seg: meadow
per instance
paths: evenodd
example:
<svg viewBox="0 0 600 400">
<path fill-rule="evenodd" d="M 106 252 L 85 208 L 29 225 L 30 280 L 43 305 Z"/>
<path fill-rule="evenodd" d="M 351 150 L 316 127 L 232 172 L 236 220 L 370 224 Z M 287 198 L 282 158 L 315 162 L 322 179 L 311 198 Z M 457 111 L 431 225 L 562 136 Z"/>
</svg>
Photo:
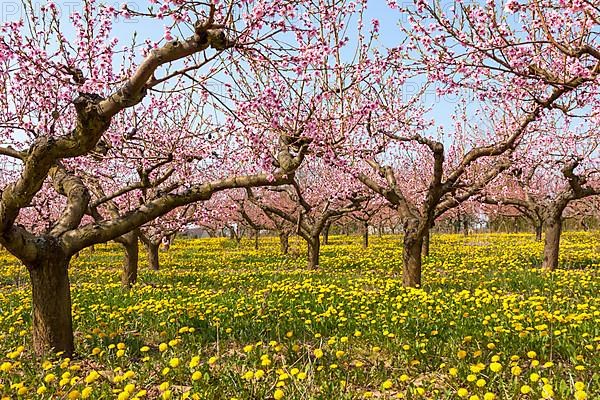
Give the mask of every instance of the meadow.
<svg viewBox="0 0 600 400">
<path fill-rule="evenodd" d="M 86 250 L 71 264 L 71 276 L 77 357 L 35 359 L 30 349 L 30 292 L 26 269 L 4 251 L 0 255 L 0 399 L 187 399 L 394 399 L 600 399 L 600 232 L 584 233 L 568 232 L 563 235 L 560 270 L 552 273 L 538 269 L 542 245 L 529 234 L 434 235 L 423 273 L 423 289 L 405 289 L 393 271 L 401 264 L 400 237 L 373 237 L 369 249 L 362 249 L 359 237 L 334 236 L 323 249 L 320 270 L 306 271 L 303 242 L 291 240 L 294 255 L 282 256 L 275 238 L 261 238 L 261 249 L 254 250 L 250 239 L 238 246 L 226 239 L 178 239 L 169 252 L 161 252 L 162 270 L 153 272 L 141 261 L 139 283 L 128 291 L 120 287 L 119 274 L 123 251 L 116 245 L 99 245 L 93 253 Z"/>
</svg>

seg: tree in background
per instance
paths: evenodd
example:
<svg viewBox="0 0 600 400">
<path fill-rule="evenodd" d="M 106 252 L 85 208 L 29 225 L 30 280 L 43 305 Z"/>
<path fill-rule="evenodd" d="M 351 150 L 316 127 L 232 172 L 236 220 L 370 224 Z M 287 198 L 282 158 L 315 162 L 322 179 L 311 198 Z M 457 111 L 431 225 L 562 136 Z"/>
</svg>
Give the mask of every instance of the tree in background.
<svg viewBox="0 0 600 400">
<path fill-rule="evenodd" d="M 295 131 L 259 131 L 236 116 L 256 102 L 277 107 L 276 91 L 263 92 L 261 96 L 229 101 L 211 89 L 211 83 L 233 85 L 241 71 L 245 78 L 255 69 L 252 64 L 269 64 L 272 76 L 283 74 L 286 81 L 310 81 L 302 73 L 318 54 L 325 55 L 337 50 L 331 46 L 332 27 L 351 13 L 341 3 L 325 9 L 294 0 L 270 1 L 219 1 L 206 5 L 193 2 L 159 1 L 152 11 L 137 13 L 125 7 L 119 10 L 88 0 L 70 17 L 71 29 L 62 29 L 65 23 L 52 3 L 38 10 L 25 3 L 24 20 L 5 23 L 0 41 L 0 78 L 2 82 L 0 122 L 3 145 L 0 149 L 5 180 L 0 201 L 0 243 L 27 266 L 32 283 L 33 301 L 33 344 L 37 354 L 52 349 L 71 355 L 74 349 L 68 269 L 70 258 L 83 248 L 121 237 L 180 206 L 209 199 L 215 192 L 240 187 L 273 186 L 290 183 L 307 149 L 311 132 L 308 127 L 319 115 L 300 106 L 299 112 L 309 115 Z M 172 161 L 161 165 L 148 179 L 138 181 L 132 168 L 127 186 L 104 188 L 105 196 L 117 202 L 119 196 L 129 196 L 132 200 L 126 210 L 120 206 L 118 215 L 101 211 L 89 218 L 98 199 L 85 181 L 109 157 L 118 164 L 117 151 L 136 141 L 146 144 L 171 140 L 158 130 L 140 128 L 135 109 L 144 107 L 160 115 L 160 123 L 177 125 L 179 116 L 173 109 L 200 109 L 209 102 L 214 112 L 204 112 L 194 130 L 196 147 L 204 154 L 215 152 L 218 163 L 190 157 L 177 182 L 159 182 Z M 150 25 L 165 26 L 165 36 L 155 43 L 151 39 L 118 47 L 120 38 L 113 38 L 113 25 L 118 18 L 140 18 Z M 57 205 L 62 211 L 41 230 L 26 227 L 19 218 L 21 210 L 44 201 L 46 187 L 60 195 Z M 142 152 L 146 169 L 161 163 Z M 151 187 L 153 195 L 139 202 L 138 192 Z M 134 161 L 129 154 L 121 163 L 132 166 Z M 176 93 L 183 93 L 183 99 L 169 103 Z M 173 31 L 179 31 L 186 38 L 174 38 Z M 259 145 L 252 140 L 259 135 L 263 138 Z M 168 105 L 156 109 L 153 104 Z"/>
</svg>

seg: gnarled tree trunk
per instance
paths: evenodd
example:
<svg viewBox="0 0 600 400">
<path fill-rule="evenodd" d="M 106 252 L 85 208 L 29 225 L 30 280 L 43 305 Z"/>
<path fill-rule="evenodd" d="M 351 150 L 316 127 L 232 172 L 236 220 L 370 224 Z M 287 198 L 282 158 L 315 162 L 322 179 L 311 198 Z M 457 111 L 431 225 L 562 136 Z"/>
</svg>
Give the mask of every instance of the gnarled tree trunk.
<svg viewBox="0 0 600 400">
<path fill-rule="evenodd" d="M 255 233 L 254 238 L 255 238 L 254 242 L 254 246 L 255 250 L 258 250 L 259 248 L 259 238 L 260 230 L 255 230 Z"/>
<path fill-rule="evenodd" d="M 122 286 L 128 288 L 137 282 L 138 272 L 139 251 L 138 238 L 137 233 L 131 232 L 120 237 L 118 242 L 121 243 L 125 250 L 125 254 L 123 262 L 123 268 L 121 276 L 121 280 Z"/>
<path fill-rule="evenodd" d="M 160 246 L 159 243 L 155 243 L 150 241 L 144 243 L 147 253 L 148 265 L 152 270 L 157 271 L 160 269 L 159 254 L 159 250 Z"/>
<path fill-rule="evenodd" d="M 422 251 L 423 239 L 426 229 L 421 229 L 420 225 L 418 220 L 406 222 L 403 244 L 403 286 L 408 287 L 416 287 L 421 285 Z"/>
<path fill-rule="evenodd" d="M 363 248 L 368 248 L 369 242 L 369 225 L 367 221 L 363 222 Z"/>
<path fill-rule="evenodd" d="M 289 234 L 285 232 L 280 232 L 279 234 L 280 248 L 282 254 L 287 255 L 289 250 Z"/>
<path fill-rule="evenodd" d="M 36 354 L 41 355 L 52 349 L 57 352 L 62 352 L 67 356 L 73 355 L 74 347 L 70 287 L 68 272 L 69 258 L 58 248 L 45 254 L 46 258 L 42 259 L 36 264 L 29 267 L 32 288 L 33 308 L 33 347 Z"/>
<path fill-rule="evenodd" d="M 319 236 L 316 236 L 307 241 L 308 245 L 308 266 L 307 264 L 308 269 L 316 269 L 319 267 L 320 249 L 320 245 Z"/>
<path fill-rule="evenodd" d="M 555 211 L 551 213 L 545 221 L 545 234 L 544 245 L 543 262 L 542 267 L 548 270 L 554 270 L 558 267 L 560 240 L 562 229 L 562 212 L 559 213 Z"/>
</svg>

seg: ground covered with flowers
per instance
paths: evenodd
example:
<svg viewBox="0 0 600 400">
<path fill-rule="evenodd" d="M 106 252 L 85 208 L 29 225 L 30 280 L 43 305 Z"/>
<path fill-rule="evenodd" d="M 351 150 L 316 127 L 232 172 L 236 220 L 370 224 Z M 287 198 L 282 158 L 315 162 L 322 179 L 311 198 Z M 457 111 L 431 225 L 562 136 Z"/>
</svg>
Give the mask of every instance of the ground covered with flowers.
<svg viewBox="0 0 600 400">
<path fill-rule="evenodd" d="M 168 253 L 161 253 L 163 270 L 153 273 L 142 262 L 139 283 L 130 291 L 121 289 L 118 275 L 123 251 L 115 245 L 99 246 L 94 253 L 84 252 L 71 266 L 77 357 L 36 360 L 30 352 L 30 294 L 27 271 L 5 252 L 0 255 L 0 399 L 112 399 L 198 398 L 205 399 L 341 399 L 376 398 L 439 399 L 600 399 L 600 233 L 566 233 L 562 243 L 561 270 L 550 274 L 537 268 L 542 245 L 527 235 L 433 235 L 431 256 L 425 260 L 423 289 L 404 289 L 394 271 L 402 261 L 399 237 L 372 238 L 370 249 L 362 249 L 357 238 L 338 236 L 322 249 L 321 269 L 305 271 L 300 241 L 292 242 L 292 256 L 280 256 L 275 238 L 261 238 L 261 250 L 254 250 L 249 240 L 239 246 L 225 239 L 178 240 Z"/>
</svg>

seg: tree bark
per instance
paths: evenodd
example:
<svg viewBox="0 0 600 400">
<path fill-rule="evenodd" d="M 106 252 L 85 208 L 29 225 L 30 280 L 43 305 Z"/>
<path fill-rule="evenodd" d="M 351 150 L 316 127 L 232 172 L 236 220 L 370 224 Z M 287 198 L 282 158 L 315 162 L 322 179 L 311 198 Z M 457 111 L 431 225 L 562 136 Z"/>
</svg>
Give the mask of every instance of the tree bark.
<svg viewBox="0 0 600 400">
<path fill-rule="evenodd" d="M 70 289 L 70 284 L 68 274 L 69 257 L 65 256 L 61 250 L 47 253 L 47 258 L 29 268 L 32 288 L 33 310 L 33 344 L 34 352 L 38 355 L 42 355 L 51 350 L 58 352 L 63 352 L 65 356 L 71 356 L 74 351 L 74 345 Z"/>
<path fill-rule="evenodd" d="M 148 264 L 151 269 L 157 272 L 160 268 L 159 253 L 160 243 L 148 242 L 144 243 L 147 253 Z"/>
<path fill-rule="evenodd" d="M 131 232 L 122 236 L 123 240 L 121 242 L 125 250 L 125 255 L 123 263 L 123 268 L 121 278 L 121 282 L 123 287 L 129 288 L 137 282 L 139 254 L 139 248 L 137 234 Z"/>
<path fill-rule="evenodd" d="M 403 287 L 417 287 L 421 285 L 422 252 L 424 229 L 420 229 L 420 224 L 418 220 L 406 222 L 403 244 Z"/>
<path fill-rule="evenodd" d="M 422 257 L 428 257 L 430 253 L 430 233 L 428 229 L 422 240 Z"/>
<path fill-rule="evenodd" d="M 323 245 L 328 245 L 329 243 L 329 234 L 331 223 L 326 223 L 323 229 Z"/>
<path fill-rule="evenodd" d="M 369 225 L 367 221 L 363 222 L 363 248 L 368 248 L 369 242 Z"/>
<path fill-rule="evenodd" d="M 320 245 L 319 236 L 317 236 L 308 241 L 307 240 L 308 246 L 308 269 L 310 270 L 314 269 L 318 269 L 319 265 L 320 249 Z"/>
<path fill-rule="evenodd" d="M 560 240 L 562 229 L 562 212 L 560 213 L 553 213 L 545 220 L 545 236 L 542 268 L 553 271 L 558 267 Z"/>
<path fill-rule="evenodd" d="M 535 240 L 539 243 L 542 239 L 543 226 L 541 223 L 535 225 Z"/>
<path fill-rule="evenodd" d="M 255 230 L 255 237 L 254 246 L 255 250 L 258 250 L 259 248 L 259 236 L 260 230 Z"/>
<path fill-rule="evenodd" d="M 284 232 L 280 232 L 279 234 L 280 248 L 281 252 L 283 255 L 287 255 L 289 250 L 289 234 L 288 234 Z"/>
</svg>

